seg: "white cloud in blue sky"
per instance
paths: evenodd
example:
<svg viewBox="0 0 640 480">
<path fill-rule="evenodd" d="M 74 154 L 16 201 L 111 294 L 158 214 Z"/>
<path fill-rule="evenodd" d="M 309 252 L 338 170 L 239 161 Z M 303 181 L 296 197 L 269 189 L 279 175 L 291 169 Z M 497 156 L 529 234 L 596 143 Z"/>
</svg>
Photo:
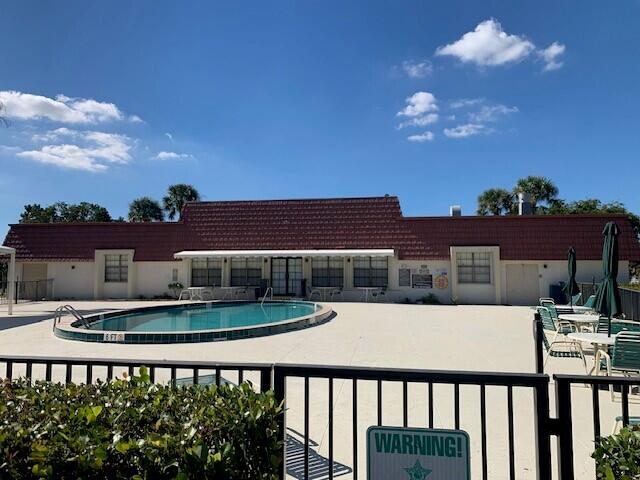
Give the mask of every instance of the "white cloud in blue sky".
<svg viewBox="0 0 640 480">
<path fill-rule="evenodd" d="M 472 63 L 481 67 L 495 67 L 520 62 L 536 51 L 545 63 L 544 71 L 559 69 L 563 65 L 557 58 L 565 53 L 566 47 L 556 41 L 545 49 L 538 50 L 535 44 L 523 35 L 509 34 L 503 30 L 502 26 L 496 19 L 489 19 L 478 24 L 473 31 L 467 32 L 455 42 L 437 48 L 435 56 L 452 56 L 464 63 Z"/>
<path fill-rule="evenodd" d="M 410 78 L 419 79 L 424 78 L 429 75 L 433 73 L 433 67 L 430 61 L 426 60 L 418 61 L 413 61 L 407 60 L 402 63 L 402 68 L 406 75 Z"/>
</svg>

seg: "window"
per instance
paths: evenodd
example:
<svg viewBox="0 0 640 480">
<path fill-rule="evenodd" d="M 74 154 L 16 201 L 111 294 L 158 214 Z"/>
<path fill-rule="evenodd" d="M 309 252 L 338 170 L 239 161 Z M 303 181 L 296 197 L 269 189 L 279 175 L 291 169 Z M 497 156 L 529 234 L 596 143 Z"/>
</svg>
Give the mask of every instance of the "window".
<svg viewBox="0 0 640 480">
<path fill-rule="evenodd" d="M 199 287 L 208 286 L 212 287 L 221 285 L 222 273 L 221 260 L 216 258 L 198 258 L 192 260 L 191 285 L 195 287 Z"/>
<path fill-rule="evenodd" d="M 262 266 L 260 258 L 235 258 L 231 260 L 231 286 L 260 286 L 262 278 Z"/>
<path fill-rule="evenodd" d="M 315 287 L 343 287 L 344 279 L 343 257 L 313 257 L 312 262 L 312 285 Z"/>
<path fill-rule="evenodd" d="M 459 283 L 476 284 L 487 284 L 491 283 L 491 270 L 492 254 L 489 252 L 461 252 L 457 254 L 457 270 Z"/>
<path fill-rule="evenodd" d="M 105 275 L 104 279 L 105 283 L 118 282 L 128 282 L 128 254 L 109 254 L 105 256 Z"/>
<path fill-rule="evenodd" d="M 354 287 L 386 287 L 388 284 L 388 268 L 387 257 L 355 257 L 353 261 L 354 267 Z"/>
</svg>

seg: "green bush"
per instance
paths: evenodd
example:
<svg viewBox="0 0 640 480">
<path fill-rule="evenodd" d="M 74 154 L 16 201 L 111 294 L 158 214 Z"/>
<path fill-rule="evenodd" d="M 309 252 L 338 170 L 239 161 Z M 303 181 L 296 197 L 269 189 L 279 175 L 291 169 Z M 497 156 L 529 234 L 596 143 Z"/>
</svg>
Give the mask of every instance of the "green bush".
<svg viewBox="0 0 640 480">
<path fill-rule="evenodd" d="M 283 413 L 272 392 L 258 394 L 246 383 L 239 386 L 194 386 L 174 388 L 149 383 L 147 371 L 141 367 L 139 377 L 92 385 L 68 385 L 40 382 L 31 385 L 25 380 L 3 383 L 0 387 L 0 478 L 5 479 L 177 479 L 275 479 L 282 453 L 282 443 L 278 437 L 277 417 Z"/>
<path fill-rule="evenodd" d="M 636 480 L 640 479 L 640 428 L 634 427 L 632 428 L 623 428 L 615 435 L 602 438 L 596 448 L 592 456 L 596 461 L 596 471 L 598 479 L 615 480 Z"/>
<path fill-rule="evenodd" d="M 423 304 L 428 305 L 437 305 L 441 304 L 440 300 L 439 299 L 435 294 L 431 293 L 428 294 L 421 298 L 421 300 Z"/>
</svg>

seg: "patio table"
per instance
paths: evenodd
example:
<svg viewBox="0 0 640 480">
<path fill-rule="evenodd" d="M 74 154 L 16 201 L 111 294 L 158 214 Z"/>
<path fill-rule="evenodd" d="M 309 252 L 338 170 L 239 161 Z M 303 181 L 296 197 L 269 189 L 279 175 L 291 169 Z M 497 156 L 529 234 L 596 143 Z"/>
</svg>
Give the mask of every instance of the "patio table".
<svg viewBox="0 0 640 480">
<path fill-rule="evenodd" d="M 376 291 L 380 291 L 383 289 L 380 287 L 355 287 L 358 289 L 363 291 L 363 294 L 365 303 L 368 303 L 369 293 L 372 292 Z"/>
<path fill-rule="evenodd" d="M 236 299 L 237 299 L 239 294 L 243 292 L 246 292 L 250 287 L 227 286 L 225 287 L 220 287 L 223 293 L 222 300 L 225 300 L 230 297 Z"/>
<path fill-rule="evenodd" d="M 558 317 L 561 320 L 570 322 L 579 326 L 588 325 L 590 326 L 597 325 L 600 315 L 596 314 L 588 314 L 559 314 Z"/>
<path fill-rule="evenodd" d="M 213 294 L 210 287 L 188 287 L 187 289 L 183 290 L 180 294 L 179 300 L 181 300 L 183 295 L 186 291 L 189 295 L 189 300 L 196 300 L 194 299 L 204 300 L 204 295 L 209 293 L 210 298 L 213 298 Z"/>
<path fill-rule="evenodd" d="M 321 301 L 326 301 L 327 297 L 327 295 L 329 295 L 334 292 L 339 290 L 339 287 L 313 287 L 312 291 L 313 290 L 316 290 L 320 292 L 321 297 Z"/>
<path fill-rule="evenodd" d="M 576 333 L 569 333 L 566 337 L 581 342 L 593 344 L 595 355 L 595 359 L 594 364 L 589 373 L 590 375 L 596 368 L 600 358 L 599 351 L 608 351 L 608 347 L 615 345 L 615 335 L 610 336 L 605 333 L 574 332 Z"/>
</svg>

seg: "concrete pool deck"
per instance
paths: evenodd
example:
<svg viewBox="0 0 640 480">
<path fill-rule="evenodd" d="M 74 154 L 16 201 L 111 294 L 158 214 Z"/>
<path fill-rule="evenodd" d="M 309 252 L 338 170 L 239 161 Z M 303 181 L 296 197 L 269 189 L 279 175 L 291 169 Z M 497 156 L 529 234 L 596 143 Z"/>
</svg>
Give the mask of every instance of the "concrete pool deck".
<svg viewBox="0 0 640 480">
<path fill-rule="evenodd" d="M 129 345 L 90 343 L 58 339 L 53 335 L 51 318 L 61 302 L 34 302 L 16 305 L 13 317 L 7 317 L 5 306 L 0 306 L 0 354 L 7 355 L 203 361 L 288 363 L 403 368 L 534 373 L 534 344 L 532 338 L 533 311 L 525 307 L 482 306 L 432 306 L 327 302 L 338 314 L 328 323 L 303 330 L 265 337 L 210 343 L 160 345 Z M 506 387 L 487 387 L 487 410 L 489 479 L 508 478 Z M 533 420 L 533 396 L 528 389 L 514 389 L 516 479 L 536 477 Z M 593 462 L 589 457 L 593 447 L 593 431 L 591 411 L 591 390 L 580 385 L 573 387 L 574 443 L 576 478 L 593 478 Z M 334 438 L 335 457 L 348 473 L 353 466 L 351 446 L 351 381 L 335 381 L 334 388 L 335 433 Z M 461 428 L 469 432 L 472 441 L 472 478 L 480 478 L 480 453 L 479 386 L 462 386 L 460 392 Z M 317 445 L 311 449 L 320 457 L 327 457 L 327 380 L 310 380 L 310 437 Z M 377 405 L 375 383 L 358 382 L 358 454 L 359 478 L 365 478 L 365 430 L 376 422 Z M 434 387 L 434 427 L 453 428 L 452 386 L 444 385 Z M 384 387 L 384 425 L 402 425 L 402 386 L 389 381 Z M 409 426 L 425 426 L 428 408 L 425 385 L 409 384 Z M 83 314 L 158 304 L 171 304 L 176 302 L 119 301 L 72 301 L 68 302 Z M 303 389 L 301 380 L 295 379 L 288 383 L 288 426 L 299 432 L 303 431 L 302 412 Z M 620 402 L 611 403 L 608 391 L 600 393 L 602 433 L 609 434 L 614 418 L 621 410 Z M 546 373 L 584 373 L 581 360 L 551 358 Z M 640 414 L 637 404 L 631 404 L 631 415 Z M 555 413 L 553 385 L 551 391 L 551 412 Z M 340 478 L 352 478 L 353 474 L 347 473 Z M 0 365 L 0 375 L 4 375 L 4 367 Z M 551 447 L 555 456 L 555 440 Z"/>
</svg>

